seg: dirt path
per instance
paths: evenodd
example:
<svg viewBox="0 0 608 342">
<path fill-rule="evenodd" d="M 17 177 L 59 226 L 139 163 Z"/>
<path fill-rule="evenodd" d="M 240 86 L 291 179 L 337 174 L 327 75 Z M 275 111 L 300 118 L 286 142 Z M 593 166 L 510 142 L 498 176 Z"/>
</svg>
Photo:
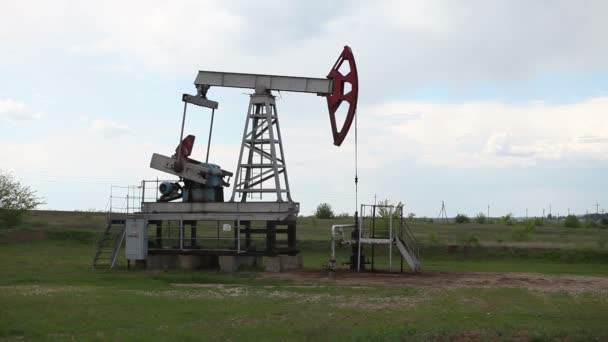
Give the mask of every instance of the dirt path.
<svg viewBox="0 0 608 342">
<path fill-rule="evenodd" d="M 336 285 L 351 286 L 405 286 L 431 288 L 494 288 L 498 287 L 521 288 L 556 291 L 561 290 L 572 292 L 577 292 L 603 290 L 608 290 L 608 277 L 603 277 L 568 275 L 549 275 L 530 273 L 501 273 L 479 272 L 431 271 L 426 271 L 419 275 L 408 274 L 370 273 L 366 272 L 358 273 L 346 271 L 337 271 L 331 277 L 327 271 L 303 270 L 279 273 L 265 273 L 262 277 L 280 279 L 288 279 L 298 283 L 315 282 L 328 282 Z"/>
</svg>

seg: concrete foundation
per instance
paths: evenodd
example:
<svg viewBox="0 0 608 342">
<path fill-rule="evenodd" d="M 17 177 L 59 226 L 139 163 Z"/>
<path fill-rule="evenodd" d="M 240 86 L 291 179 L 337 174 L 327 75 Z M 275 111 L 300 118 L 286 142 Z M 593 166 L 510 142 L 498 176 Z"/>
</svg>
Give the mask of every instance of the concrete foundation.
<svg viewBox="0 0 608 342">
<path fill-rule="evenodd" d="M 303 267 L 303 260 L 301 255 L 289 256 L 291 255 L 280 255 L 278 256 L 266 257 L 262 257 L 262 262 L 263 270 L 267 272 L 279 272 L 300 269 Z"/>
<path fill-rule="evenodd" d="M 178 255 L 149 255 L 146 261 L 147 269 L 152 270 L 169 269 L 173 269 L 177 267 L 177 263 Z"/>
<path fill-rule="evenodd" d="M 201 256 L 191 255 L 178 255 L 177 258 L 177 266 L 179 269 L 192 270 L 198 269 L 202 268 L 203 262 Z"/>
<path fill-rule="evenodd" d="M 219 256 L 219 267 L 221 272 L 234 272 L 238 270 L 239 264 L 238 256 Z"/>
<path fill-rule="evenodd" d="M 254 257 L 256 256 L 236 256 L 232 255 L 226 256 L 176 255 L 148 255 L 145 265 L 148 270 L 177 269 L 189 270 L 208 269 L 218 269 L 222 272 L 233 272 L 251 270 L 257 270 L 269 272 L 279 272 L 293 270 L 302 268 L 303 264 L 301 255 L 292 256 L 288 255 L 268 256 Z M 138 266 L 140 268 L 145 264 L 141 261 Z"/>
</svg>

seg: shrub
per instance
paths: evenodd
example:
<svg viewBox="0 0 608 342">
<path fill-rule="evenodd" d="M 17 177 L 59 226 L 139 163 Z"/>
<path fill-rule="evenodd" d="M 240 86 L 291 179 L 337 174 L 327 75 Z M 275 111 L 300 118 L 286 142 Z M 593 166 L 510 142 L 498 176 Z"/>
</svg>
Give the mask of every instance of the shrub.
<svg viewBox="0 0 608 342">
<path fill-rule="evenodd" d="M 518 241 L 525 241 L 530 239 L 535 229 L 535 226 L 533 221 L 530 221 L 526 222 L 514 225 L 512 229 L 512 234 L 513 240 Z"/>
<path fill-rule="evenodd" d="M 345 212 L 343 213 L 342 213 L 336 216 L 336 218 L 338 218 L 347 219 L 352 217 L 349 213 Z"/>
<path fill-rule="evenodd" d="M 603 217 L 600 221 L 602 225 L 602 226 L 607 227 L 608 227 L 608 217 Z"/>
<path fill-rule="evenodd" d="M 587 228 L 598 228 L 598 223 L 594 220 L 585 219 L 584 222 L 584 227 Z"/>
<path fill-rule="evenodd" d="M 501 218 L 501 223 L 502 223 L 509 226 L 513 225 L 513 217 L 512 213 L 509 213 L 507 214 Z"/>
<path fill-rule="evenodd" d="M 469 217 L 464 214 L 457 214 L 457 216 L 455 218 L 455 222 L 459 224 L 467 223 L 471 222 L 470 221 Z"/>
<path fill-rule="evenodd" d="M 465 246 L 478 247 L 480 246 L 480 241 L 478 237 L 474 235 L 471 235 L 467 237 L 464 240 L 464 244 Z"/>
<path fill-rule="evenodd" d="M 0 209 L 0 228 L 10 228 L 19 225 L 23 220 L 24 214 L 28 211 L 24 210 L 4 209 Z"/>
<path fill-rule="evenodd" d="M 479 224 L 485 224 L 487 222 L 487 218 L 484 214 L 480 212 L 475 218 L 475 222 Z"/>
<path fill-rule="evenodd" d="M 580 226 L 580 220 L 574 215 L 569 215 L 565 218 L 564 222 L 564 226 L 570 228 L 579 228 Z"/>
<path fill-rule="evenodd" d="M 545 221 L 541 218 L 534 218 L 533 220 L 534 224 L 536 227 L 543 226 L 544 222 Z"/>
<path fill-rule="evenodd" d="M 321 219 L 330 219 L 335 217 L 333 216 L 335 216 L 330 204 L 326 203 L 322 203 L 317 206 L 315 214 L 315 217 Z"/>
</svg>

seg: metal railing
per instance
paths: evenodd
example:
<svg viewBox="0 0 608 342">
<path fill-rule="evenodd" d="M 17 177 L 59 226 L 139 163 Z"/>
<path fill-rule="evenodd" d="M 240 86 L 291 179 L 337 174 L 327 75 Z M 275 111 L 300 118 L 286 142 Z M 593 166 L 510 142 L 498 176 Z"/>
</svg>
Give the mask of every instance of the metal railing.
<svg viewBox="0 0 608 342">
<path fill-rule="evenodd" d="M 140 185 L 117 186 L 113 185 L 110 188 L 110 193 L 107 205 L 105 211 L 111 213 L 134 213 L 142 210 L 144 202 L 157 202 L 161 195 L 159 189 L 159 185 L 164 182 L 176 182 L 179 180 L 166 180 L 156 179 L 154 180 L 143 180 Z"/>
</svg>

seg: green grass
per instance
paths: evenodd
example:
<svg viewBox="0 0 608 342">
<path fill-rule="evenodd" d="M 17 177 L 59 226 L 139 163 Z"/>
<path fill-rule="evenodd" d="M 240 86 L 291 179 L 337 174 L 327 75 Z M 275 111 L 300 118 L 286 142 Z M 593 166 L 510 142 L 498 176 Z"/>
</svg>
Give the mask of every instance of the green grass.
<svg viewBox="0 0 608 342">
<path fill-rule="evenodd" d="M 19 228 L 0 231 L 0 340 L 76 340 L 80 341 L 197 340 L 436 340 L 464 339 L 479 340 L 608 340 L 608 289 L 582 292 L 542 291 L 519 288 L 457 288 L 439 289 L 385 286 L 349 287 L 334 283 L 309 281 L 305 284 L 263 277 L 254 272 L 223 274 L 217 272 L 153 271 L 128 272 L 124 270 L 92 271 L 90 266 L 95 240 L 103 224 L 103 215 L 89 213 L 85 214 L 35 213 Z M 578 274 L 608 276 L 608 251 L 589 242 L 604 236 L 605 230 L 564 230 L 556 227 L 545 227 L 534 234 L 532 242 L 548 243 L 542 246 L 529 246 L 530 241 L 495 243 L 495 235 L 509 233 L 509 227 L 496 225 L 443 225 L 421 224 L 413 227 L 422 244 L 421 252 L 426 270 L 513 272 L 535 272 L 551 274 Z M 329 226 L 340 221 L 303 219 L 299 226 L 299 237 L 306 268 L 318 268 L 328 259 L 329 247 L 327 240 Z M 461 244 L 458 234 L 478 236 L 481 246 L 467 251 L 448 249 L 449 244 Z M 386 252 L 378 249 L 377 267 L 386 267 Z M 349 248 L 340 248 L 340 260 L 346 260 Z M 437 237 L 433 243 L 427 239 L 431 232 Z"/>
</svg>

